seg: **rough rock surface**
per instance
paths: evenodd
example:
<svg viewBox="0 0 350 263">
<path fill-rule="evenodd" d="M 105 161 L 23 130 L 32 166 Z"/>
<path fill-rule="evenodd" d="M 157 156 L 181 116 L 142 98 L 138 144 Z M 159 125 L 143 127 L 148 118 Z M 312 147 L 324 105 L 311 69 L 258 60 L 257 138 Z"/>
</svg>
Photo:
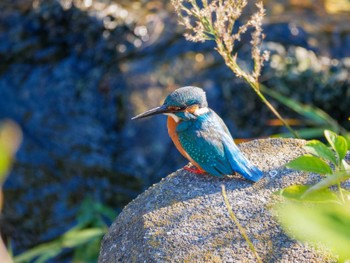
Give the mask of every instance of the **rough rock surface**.
<svg viewBox="0 0 350 263">
<path fill-rule="evenodd" d="M 221 184 L 225 185 L 228 197 L 238 218 L 247 231 L 259 254 L 264 262 L 333 262 L 331 258 L 318 252 L 307 246 L 292 240 L 284 234 L 276 222 L 268 207 L 273 198 L 272 192 L 293 184 L 302 184 L 314 182 L 318 179 L 318 175 L 298 172 L 283 168 L 287 162 L 304 153 L 302 146 L 306 141 L 291 139 L 264 139 L 241 144 L 240 147 L 250 160 L 265 172 L 265 178 L 259 182 L 254 184 L 239 177 L 221 179 L 206 175 L 196 175 L 181 169 L 163 179 L 160 183 L 154 185 L 129 204 L 122 212 L 110 228 L 103 240 L 99 259 L 99 263 L 122 262 L 255 262 L 255 259 L 237 228 L 230 219 L 221 192 Z"/>
</svg>

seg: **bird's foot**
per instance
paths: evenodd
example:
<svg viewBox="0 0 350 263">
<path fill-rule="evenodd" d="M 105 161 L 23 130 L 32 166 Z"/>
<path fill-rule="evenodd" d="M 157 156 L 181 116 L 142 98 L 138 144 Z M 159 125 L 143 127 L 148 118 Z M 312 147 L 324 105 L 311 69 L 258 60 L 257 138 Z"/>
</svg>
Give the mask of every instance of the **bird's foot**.
<svg viewBox="0 0 350 263">
<path fill-rule="evenodd" d="M 183 167 L 183 169 L 184 169 L 195 174 L 206 174 L 206 172 L 201 170 L 195 166 L 190 163 L 189 164 Z"/>
</svg>

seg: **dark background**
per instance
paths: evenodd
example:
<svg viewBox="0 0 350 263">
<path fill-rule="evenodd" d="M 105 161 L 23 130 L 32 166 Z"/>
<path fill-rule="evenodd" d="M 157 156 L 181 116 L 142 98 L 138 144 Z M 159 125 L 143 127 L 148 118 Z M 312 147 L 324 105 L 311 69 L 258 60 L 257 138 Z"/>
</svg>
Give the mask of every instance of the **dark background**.
<svg viewBox="0 0 350 263">
<path fill-rule="evenodd" d="M 251 139 L 267 137 L 287 130 L 282 127 L 268 124 L 274 117 L 248 86 L 234 76 L 214 49 L 214 43 L 193 43 L 185 40 L 170 1 L 119 1 L 25 0 L 7 1 L 1 0 L 0 5 L 0 119 L 12 119 L 20 125 L 24 135 L 24 140 L 16 157 L 17 161 L 4 187 L 5 205 L 1 220 L 1 231 L 11 243 L 15 255 L 41 243 L 54 239 L 76 224 L 78 212 L 84 202 L 99 202 L 119 211 L 131 200 L 149 186 L 187 163 L 176 150 L 167 134 L 166 118 L 162 116 L 136 121 L 129 120 L 132 116 L 159 105 L 168 93 L 181 86 L 194 85 L 204 88 L 207 93 L 209 105 L 222 116 L 235 138 Z M 264 27 L 265 34 L 264 47 L 271 51 L 271 59 L 264 68 L 261 80 L 263 84 L 301 102 L 316 106 L 324 110 L 349 130 L 350 94 L 350 1 L 327 1 L 271 0 L 264 1 L 267 11 Z M 301 118 L 290 110 L 271 100 L 278 110 L 288 118 Z M 248 51 L 244 41 L 237 49 L 244 56 Z"/>
</svg>

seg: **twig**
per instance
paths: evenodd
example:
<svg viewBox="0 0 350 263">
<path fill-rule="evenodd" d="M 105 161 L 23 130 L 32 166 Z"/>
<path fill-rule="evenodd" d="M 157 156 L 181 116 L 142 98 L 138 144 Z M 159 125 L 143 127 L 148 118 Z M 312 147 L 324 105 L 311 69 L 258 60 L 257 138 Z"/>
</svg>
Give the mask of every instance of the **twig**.
<svg viewBox="0 0 350 263">
<path fill-rule="evenodd" d="M 222 195 L 226 206 L 229 213 L 229 215 L 232 220 L 237 226 L 241 234 L 244 238 L 248 244 L 250 249 L 256 258 L 256 259 L 258 263 L 262 263 L 262 261 L 253 244 L 249 238 L 244 228 L 242 227 L 234 213 L 230 204 L 227 198 L 225 187 L 224 185 L 221 185 L 222 189 Z"/>
</svg>

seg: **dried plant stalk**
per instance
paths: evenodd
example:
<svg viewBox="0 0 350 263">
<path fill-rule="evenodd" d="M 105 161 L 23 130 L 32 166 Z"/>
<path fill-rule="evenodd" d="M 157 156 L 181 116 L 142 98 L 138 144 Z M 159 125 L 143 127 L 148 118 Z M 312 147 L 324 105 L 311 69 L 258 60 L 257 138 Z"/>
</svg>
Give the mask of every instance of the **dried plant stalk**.
<svg viewBox="0 0 350 263">
<path fill-rule="evenodd" d="M 265 15 L 265 9 L 261 0 L 256 5 L 257 11 L 242 25 L 236 29 L 235 25 L 237 21 L 241 16 L 244 9 L 247 5 L 247 0 L 171 0 L 179 18 L 179 23 L 183 25 L 186 29 L 185 36 L 187 40 L 195 42 L 202 42 L 211 40 L 216 42 L 216 49 L 223 58 L 227 66 L 234 72 L 236 76 L 245 79 L 254 90 L 260 98 L 274 114 L 289 130 L 295 137 L 299 137 L 295 132 L 266 98 L 260 90 L 259 78 L 264 62 L 269 59 L 269 51 L 261 51 L 261 44 L 264 37 L 262 30 L 262 21 Z M 254 65 L 251 71 L 242 69 L 238 63 L 237 58 L 237 52 L 234 46 L 241 41 L 241 37 L 249 30 L 252 30 L 250 43 L 251 47 L 251 57 Z"/>
<path fill-rule="evenodd" d="M 249 247 L 256 259 L 258 263 L 262 263 L 262 261 L 254 246 L 252 242 L 249 238 L 245 230 L 241 224 L 240 225 L 239 221 L 235 215 L 229 202 L 227 197 L 226 190 L 224 185 L 221 185 L 222 189 L 222 195 L 230 217 L 233 222 L 235 223 L 239 230 L 242 236 L 243 236 Z"/>
</svg>

